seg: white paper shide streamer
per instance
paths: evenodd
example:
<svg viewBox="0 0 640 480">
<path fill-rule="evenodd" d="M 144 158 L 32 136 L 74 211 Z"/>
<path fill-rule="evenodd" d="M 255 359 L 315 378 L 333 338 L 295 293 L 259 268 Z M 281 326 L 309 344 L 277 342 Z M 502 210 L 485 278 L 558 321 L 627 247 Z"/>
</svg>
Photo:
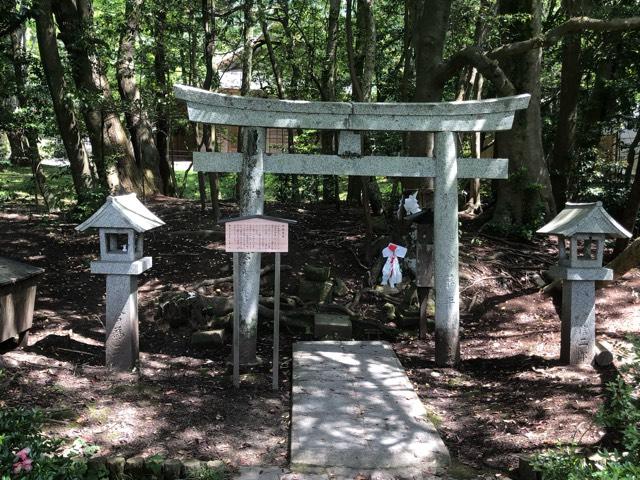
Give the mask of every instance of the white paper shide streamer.
<svg viewBox="0 0 640 480">
<path fill-rule="evenodd" d="M 402 274 L 398 259 L 406 257 L 407 248 L 391 243 L 382 250 L 383 257 L 387 258 L 386 262 L 382 270 L 382 280 L 381 285 L 388 285 L 393 288 L 398 283 L 402 282 Z"/>
</svg>

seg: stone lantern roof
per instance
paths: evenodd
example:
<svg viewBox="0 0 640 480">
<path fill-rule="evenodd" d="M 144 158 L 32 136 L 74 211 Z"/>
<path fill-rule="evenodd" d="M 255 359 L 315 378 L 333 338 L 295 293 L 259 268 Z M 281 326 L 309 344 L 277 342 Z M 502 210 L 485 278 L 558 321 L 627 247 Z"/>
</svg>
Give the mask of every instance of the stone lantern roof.
<svg viewBox="0 0 640 480">
<path fill-rule="evenodd" d="M 589 235 L 600 234 L 615 238 L 630 238 L 631 234 L 605 211 L 600 201 L 591 203 L 567 203 L 564 209 L 552 220 L 537 231 L 537 233 L 569 237 L 579 234 L 585 234 Z"/>
<path fill-rule="evenodd" d="M 117 228 L 134 229 L 138 234 L 166 224 L 155 215 L 143 204 L 138 200 L 135 193 L 117 196 L 109 196 L 106 201 L 91 217 L 75 228 L 81 232 L 91 228 Z"/>
</svg>

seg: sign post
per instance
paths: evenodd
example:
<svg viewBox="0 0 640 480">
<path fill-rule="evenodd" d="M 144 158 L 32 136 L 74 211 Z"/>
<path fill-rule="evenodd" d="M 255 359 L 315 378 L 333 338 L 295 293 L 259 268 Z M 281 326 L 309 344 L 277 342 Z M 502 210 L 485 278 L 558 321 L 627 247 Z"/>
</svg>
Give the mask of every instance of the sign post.
<svg viewBox="0 0 640 480">
<path fill-rule="evenodd" d="M 233 327 L 233 381 L 234 387 L 239 388 L 240 346 L 240 298 L 239 253 L 264 253 L 273 252 L 275 256 L 274 300 L 273 353 L 272 386 L 273 390 L 278 390 L 279 364 L 279 334 L 280 304 L 281 252 L 288 252 L 288 226 L 296 221 L 261 215 L 251 215 L 221 220 L 218 222 L 225 225 L 225 251 L 233 253 L 233 289 L 234 296 Z"/>
</svg>

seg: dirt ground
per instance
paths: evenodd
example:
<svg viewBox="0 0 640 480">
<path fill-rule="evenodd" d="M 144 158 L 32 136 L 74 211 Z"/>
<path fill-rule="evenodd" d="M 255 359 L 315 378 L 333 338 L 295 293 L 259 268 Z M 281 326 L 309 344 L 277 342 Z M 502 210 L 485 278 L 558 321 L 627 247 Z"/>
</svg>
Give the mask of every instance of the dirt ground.
<svg viewBox="0 0 640 480">
<path fill-rule="evenodd" d="M 89 273 L 89 263 L 98 253 L 97 235 L 76 234 L 74 224 L 57 217 L 32 215 L 22 207 L 5 205 L 0 213 L 0 253 L 47 269 L 40 282 L 33 329 L 28 347 L 5 354 L 6 372 L 0 379 L 0 407 L 20 405 L 46 408 L 52 415 L 48 430 L 73 440 L 79 437 L 102 447 L 102 453 L 113 453 L 221 459 L 233 466 L 286 464 L 288 452 L 291 343 L 301 336 L 283 328 L 280 391 L 270 391 L 270 362 L 245 373 L 241 390 L 232 389 L 227 364 L 231 346 L 195 350 L 189 343 L 190 331 L 165 328 L 154 319 L 158 299 L 165 291 L 192 290 L 201 280 L 231 275 L 230 256 L 223 251 L 222 232 L 195 202 L 162 198 L 151 202 L 149 207 L 168 224 L 145 237 L 146 254 L 153 256 L 153 268 L 139 278 L 141 370 L 135 375 L 108 375 L 103 368 L 104 277 Z M 462 361 L 458 370 L 436 368 L 433 359 L 433 338 L 418 340 L 415 330 L 396 331 L 391 341 L 452 454 L 465 464 L 509 470 L 517 466 L 517 456 L 568 441 L 592 446 L 605 434 L 593 422 L 593 416 L 603 399 L 603 385 L 614 373 L 613 369 L 570 368 L 559 365 L 559 318 L 553 300 L 539 293 L 533 276 L 554 262 L 554 247 L 542 239 L 532 244 L 516 244 L 503 239 L 469 233 L 466 227 L 461 239 Z M 293 269 L 283 274 L 283 292 L 297 293 L 297 278 L 304 263 L 330 264 L 351 290 L 339 303 L 350 303 L 367 278 L 361 213 L 356 209 L 337 212 L 330 206 L 309 206 L 304 209 L 270 204 L 267 213 L 299 221 L 292 229 L 290 251 L 282 260 Z M 640 333 L 640 273 L 637 269 L 598 293 L 598 336 L 620 345 L 628 333 Z M 356 308 L 367 320 L 384 322 L 383 299 L 364 294 Z M 271 358 L 271 323 L 263 321 L 259 333 L 259 352 L 264 359 Z M 230 293 L 231 284 L 219 285 L 217 294 Z M 235 213 L 229 204 L 222 209 L 225 216 Z"/>
</svg>

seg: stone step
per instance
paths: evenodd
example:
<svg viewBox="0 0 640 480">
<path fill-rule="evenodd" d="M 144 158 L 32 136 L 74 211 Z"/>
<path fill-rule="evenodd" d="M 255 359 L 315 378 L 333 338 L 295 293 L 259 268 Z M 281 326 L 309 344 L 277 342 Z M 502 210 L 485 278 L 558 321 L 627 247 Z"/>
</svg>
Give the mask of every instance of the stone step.
<svg viewBox="0 0 640 480">
<path fill-rule="evenodd" d="M 350 340 L 352 337 L 352 323 L 350 317 L 346 315 L 342 315 L 322 313 L 318 313 L 314 315 L 314 337 L 319 340 L 329 339 L 334 340 Z"/>
<path fill-rule="evenodd" d="M 448 451 L 435 428 L 428 419 L 427 413 L 390 344 L 378 341 L 321 341 L 295 343 L 293 350 L 292 420 L 291 433 L 291 467 L 293 471 L 320 473 L 329 469 L 377 471 L 401 475 L 410 472 L 437 474 L 444 471 L 450 462 Z"/>
<path fill-rule="evenodd" d="M 331 469 L 318 473 L 306 473 L 292 472 L 285 468 L 279 467 L 240 467 L 238 474 L 232 478 L 239 480 L 344 480 L 348 479 L 353 480 L 449 480 L 456 480 L 447 476 L 436 476 L 426 473 L 406 471 L 402 472 L 389 472 L 378 470 L 338 469 Z"/>
</svg>

